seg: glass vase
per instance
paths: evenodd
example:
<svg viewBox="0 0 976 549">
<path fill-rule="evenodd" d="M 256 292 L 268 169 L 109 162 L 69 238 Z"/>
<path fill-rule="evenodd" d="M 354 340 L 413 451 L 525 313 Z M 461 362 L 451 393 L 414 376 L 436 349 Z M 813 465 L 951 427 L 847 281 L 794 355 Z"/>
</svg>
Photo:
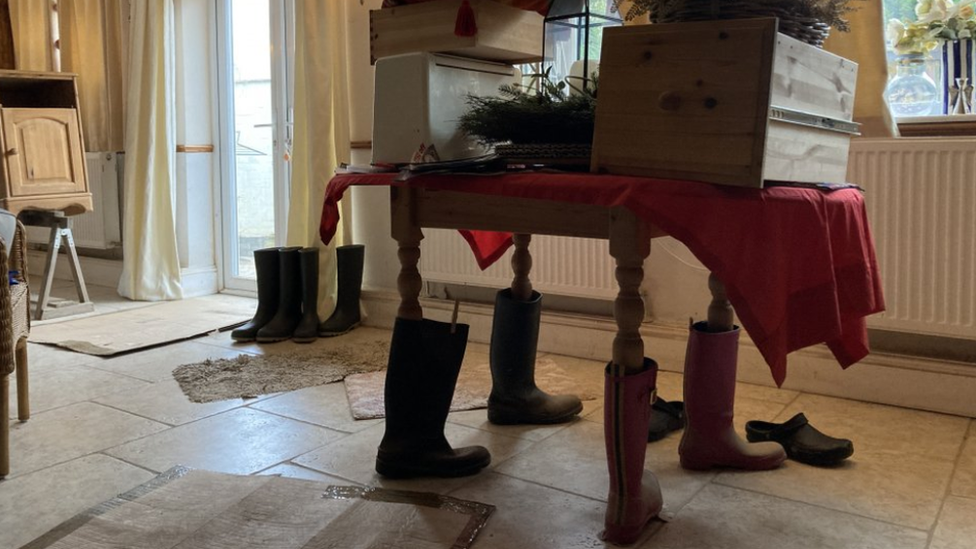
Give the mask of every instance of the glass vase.
<svg viewBox="0 0 976 549">
<path fill-rule="evenodd" d="M 926 62 L 923 54 L 910 54 L 899 57 L 896 63 L 896 74 L 889 83 L 886 92 L 886 96 L 893 115 L 897 117 L 922 116 L 933 114 L 938 112 L 941 102 L 936 84 L 926 72 Z"/>
</svg>

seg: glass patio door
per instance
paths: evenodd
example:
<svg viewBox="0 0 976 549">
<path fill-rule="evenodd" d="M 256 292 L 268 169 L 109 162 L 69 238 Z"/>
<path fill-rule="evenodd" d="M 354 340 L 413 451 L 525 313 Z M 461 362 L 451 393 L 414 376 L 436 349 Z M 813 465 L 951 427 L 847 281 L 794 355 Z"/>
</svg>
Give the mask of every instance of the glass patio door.
<svg viewBox="0 0 976 549">
<path fill-rule="evenodd" d="M 219 109 L 221 181 L 222 267 L 225 289 L 253 291 L 255 287 L 254 249 L 284 244 L 287 214 L 290 173 L 289 163 L 292 123 L 293 4 L 293 0 L 219 0 L 218 5 L 218 71 Z"/>
</svg>

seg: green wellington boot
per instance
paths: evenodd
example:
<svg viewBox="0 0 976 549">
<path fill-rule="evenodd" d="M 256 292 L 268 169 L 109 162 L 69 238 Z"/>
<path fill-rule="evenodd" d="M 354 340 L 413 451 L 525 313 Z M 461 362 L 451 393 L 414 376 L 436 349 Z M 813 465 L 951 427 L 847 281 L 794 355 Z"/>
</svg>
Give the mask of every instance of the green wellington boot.
<svg viewBox="0 0 976 549">
<path fill-rule="evenodd" d="M 245 324 L 231 332 L 231 337 L 234 341 L 243 342 L 255 341 L 258 331 L 272 320 L 277 313 L 280 289 L 279 247 L 256 249 L 253 253 L 255 263 L 257 282 L 258 305 L 254 317 Z"/>
<path fill-rule="evenodd" d="M 318 294 L 319 252 L 317 248 L 307 247 L 299 251 L 301 274 L 302 300 L 302 314 L 301 319 L 293 334 L 293 340 L 297 343 L 310 343 L 318 339 L 318 329 L 319 321 L 317 312 L 318 302 Z"/>
<path fill-rule="evenodd" d="M 457 477 L 475 474 L 490 463 L 491 458 L 487 448 L 476 446 L 453 449 L 445 437 L 444 430 L 466 346 L 469 326 L 465 325 L 445 323 L 428 320 L 411 320 L 396 318 L 389 357 L 385 388 L 386 428 L 376 459 L 376 471 L 382 475 L 391 478 L 436 477 Z"/>
<path fill-rule="evenodd" d="M 488 402 L 488 420 L 499 425 L 522 424 L 550 424 L 570 421 L 580 413 L 583 407 L 580 399 L 574 395 L 550 395 L 537 388 L 535 381 L 535 370 L 538 336 L 541 317 L 541 293 L 533 292 L 530 301 L 520 301 L 513 298 L 511 288 L 497 292 L 494 312 L 490 348 L 490 365 L 493 385 Z"/>
<path fill-rule="evenodd" d="M 318 334 L 323 337 L 331 337 L 346 333 L 360 324 L 360 300 L 364 261 L 364 245 L 349 245 L 336 247 L 338 292 L 336 307 L 332 315 L 318 327 Z"/>
<path fill-rule="evenodd" d="M 258 330 L 256 339 L 259 343 L 274 342 L 290 339 L 302 317 L 302 301 L 299 247 L 280 248 L 279 255 L 279 273 L 280 285 L 278 309 L 273 319 L 267 324 Z"/>
</svg>

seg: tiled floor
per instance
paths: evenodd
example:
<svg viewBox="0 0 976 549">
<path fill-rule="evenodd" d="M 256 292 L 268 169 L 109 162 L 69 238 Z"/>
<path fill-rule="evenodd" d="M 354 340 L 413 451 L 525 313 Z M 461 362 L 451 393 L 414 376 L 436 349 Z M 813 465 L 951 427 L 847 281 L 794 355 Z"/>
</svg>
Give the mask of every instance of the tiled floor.
<svg viewBox="0 0 976 549">
<path fill-rule="evenodd" d="M 12 422 L 12 475 L 0 483 L 0 548 L 17 548 L 75 514 L 143 482 L 177 464 L 239 474 L 272 474 L 445 493 L 498 506 L 475 548 L 603 548 L 596 535 L 601 528 L 607 484 L 600 401 L 587 401 L 583 419 L 567 425 L 542 427 L 501 427 L 488 424 L 484 409 L 451 414 L 446 432 L 454 445 L 485 444 L 494 456 L 489 470 L 464 479 L 395 481 L 382 480 L 373 470 L 374 453 L 384 428 L 382 420 L 353 421 L 341 383 L 243 401 L 227 401 L 201 405 L 189 403 L 169 374 L 176 366 L 210 357 L 229 357 L 241 352 L 279 352 L 297 347 L 292 343 L 235 346 L 224 333 L 120 357 L 104 359 L 31 344 L 32 419 L 27 423 Z M 648 446 L 647 468 L 658 473 L 672 522 L 655 524 L 638 546 L 649 548 L 784 548 L 973 549 L 976 541 L 976 423 L 968 419 L 739 384 L 735 422 L 740 430 L 747 419 L 782 421 L 802 410 L 822 431 L 855 440 L 856 455 L 841 467 L 825 469 L 788 461 L 781 469 L 769 472 L 687 472 L 678 467 L 676 434 Z M 550 355 L 561 366 L 584 381 L 601 383 L 603 363 Z M 378 341 L 390 337 L 386 331 L 361 327 L 343 338 L 319 340 L 315 345 Z M 659 393 L 668 400 L 680 399 L 681 375 L 661 373 Z M 487 362 L 487 347 L 471 343 L 465 360 Z"/>
</svg>

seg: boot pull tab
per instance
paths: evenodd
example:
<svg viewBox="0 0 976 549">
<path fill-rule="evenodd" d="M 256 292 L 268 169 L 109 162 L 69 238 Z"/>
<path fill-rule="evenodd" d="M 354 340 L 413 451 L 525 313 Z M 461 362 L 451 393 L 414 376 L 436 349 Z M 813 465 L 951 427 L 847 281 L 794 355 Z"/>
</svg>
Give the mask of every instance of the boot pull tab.
<svg viewBox="0 0 976 549">
<path fill-rule="evenodd" d="M 452 334 L 456 333 L 456 329 L 459 307 L 459 300 L 460 299 L 456 298 L 454 304 L 452 315 L 450 333 Z"/>
</svg>

